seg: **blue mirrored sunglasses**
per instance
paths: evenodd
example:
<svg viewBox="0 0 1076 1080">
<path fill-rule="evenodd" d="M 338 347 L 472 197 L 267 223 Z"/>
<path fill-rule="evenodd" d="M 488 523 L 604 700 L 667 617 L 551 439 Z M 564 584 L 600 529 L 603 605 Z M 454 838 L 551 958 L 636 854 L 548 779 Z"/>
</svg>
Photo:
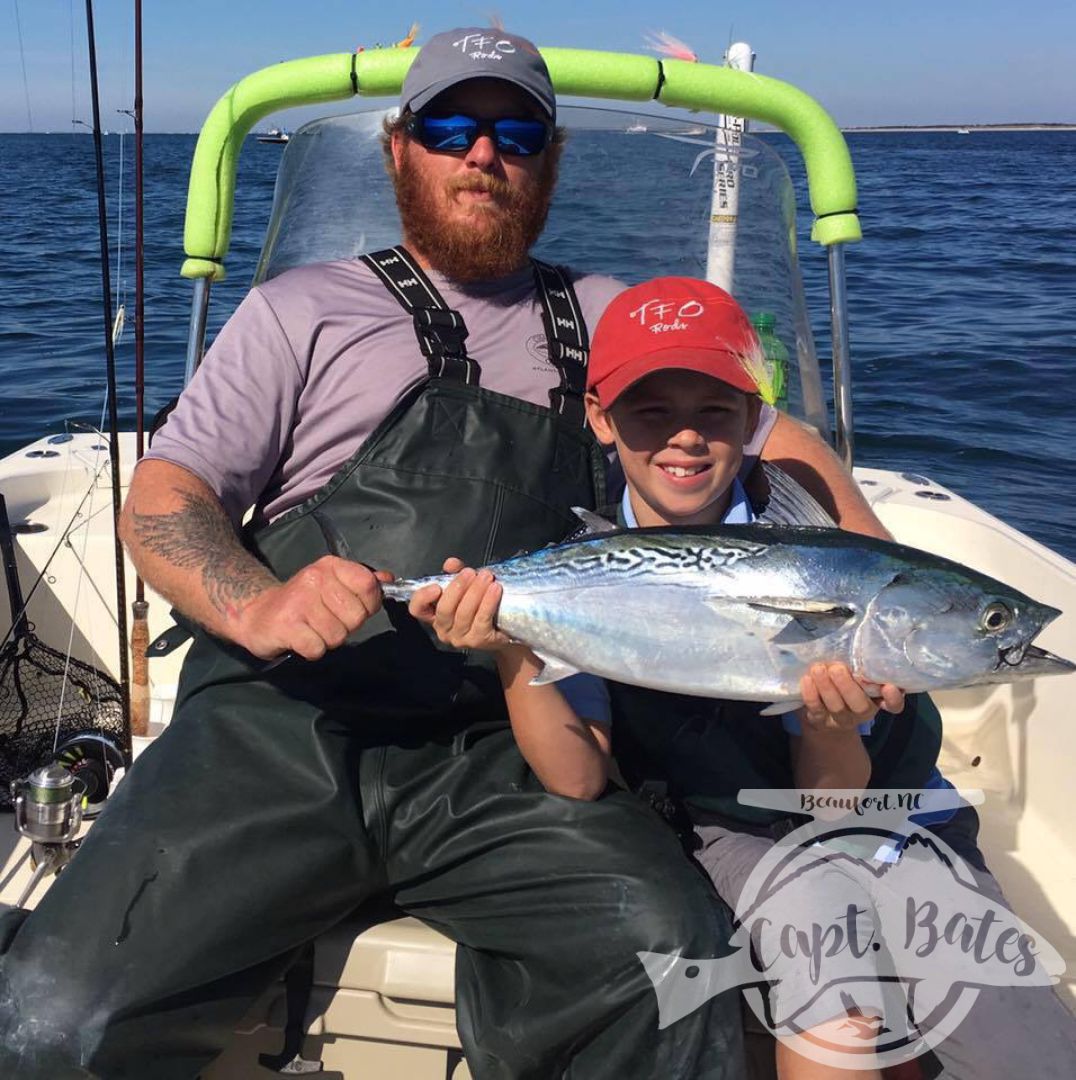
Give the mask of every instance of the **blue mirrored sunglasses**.
<svg viewBox="0 0 1076 1080">
<path fill-rule="evenodd" d="M 522 156 L 539 154 L 546 146 L 552 131 L 552 126 L 538 119 L 519 118 L 481 119 L 461 114 L 443 116 L 419 114 L 409 116 L 405 125 L 407 132 L 425 148 L 437 152 L 464 152 L 470 149 L 482 134 L 490 135 L 499 153 Z"/>
</svg>

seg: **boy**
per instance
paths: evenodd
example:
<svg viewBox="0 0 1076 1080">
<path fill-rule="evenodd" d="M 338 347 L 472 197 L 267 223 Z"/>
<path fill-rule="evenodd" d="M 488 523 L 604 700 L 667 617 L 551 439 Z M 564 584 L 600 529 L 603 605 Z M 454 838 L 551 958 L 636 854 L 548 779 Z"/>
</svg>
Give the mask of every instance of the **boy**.
<svg viewBox="0 0 1076 1080">
<path fill-rule="evenodd" d="M 749 523 L 755 517 L 739 478 L 745 445 L 750 440 L 760 413 L 759 380 L 765 381 L 765 361 L 750 321 L 734 299 L 718 287 L 689 278 L 663 278 L 626 290 L 610 304 L 595 331 L 588 374 L 587 416 L 599 441 L 616 450 L 627 483 L 620 509 L 620 524 L 630 527 Z M 495 652 L 520 750 L 548 789 L 557 794 L 594 799 L 608 780 L 608 701 L 602 681 L 587 675 L 544 686 L 529 685 L 542 666 L 527 647 L 512 641 L 492 626 L 501 591 L 489 572 L 463 569 L 433 607 L 428 594 L 417 598 L 412 611 L 430 621 L 444 643 Z M 857 734 L 878 708 L 843 665 L 817 666 L 802 683 L 807 727 L 797 759 L 800 786 L 863 787 L 870 775 L 870 763 Z M 900 712 L 904 698 L 895 687 L 885 687 L 884 699 L 891 711 Z"/>
<path fill-rule="evenodd" d="M 765 367 L 757 338 L 745 313 L 727 293 L 705 282 L 670 277 L 629 289 L 613 300 L 595 331 L 588 375 L 587 412 L 592 429 L 603 444 L 615 447 L 627 481 L 620 523 L 630 526 L 744 523 L 754 518 L 738 475 L 760 412 L 759 381 L 765 382 Z M 488 571 L 462 570 L 437 603 L 432 623 L 442 641 L 457 647 L 494 650 L 514 733 L 522 753 L 546 789 L 555 794 L 587 799 L 598 798 L 608 783 L 610 757 L 609 705 L 601 681 L 587 675 L 544 686 L 530 685 L 542 666 L 527 647 L 511 641 L 493 627 L 501 590 Z M 871 719 L 878 708 L 843 665 L 818 666 L 803 683 L 803 734 L 792 738 L 796 787 L 863 788 L 872 770 L 858 728 Z M 885 687 L 885 701 L 897 713 L 904 703 L 898 689 Z M 662 729 L 668 725 L 643 722 L 643 727 Z"/>
<path fill-rule="evenodd" d="M 941 740 L 937 712 L 923 695 L 905 700 L 898 687 L 869 688 L 882 697 L 876 702 L 843 664 L 815 665 L 800 685 L 805 706 L 784 718 L 760 717 L 753 703 L 711 701 L 613 685 L 584 674 L 542 687 L 529 685 L 542 666 L 527 647 L 511 640 L 494 627 L 501 589 L 489 572 L 464 569 L 451 560 L 444 569 L 461 571 L 442 594 L 418 594 L 411 612 L 432 624 L 441 640 L 454 646 L 494 651 L 517 744 L 539 780 L 553 794 L 588 799 L 600 797 L 610 779 L 610 716 L 614 714 L 617 761 L 632 788 L 655 787 L 687 812 L 694 834 L 692 847 L 722 898 L 734 909 L 750 873 L 791 823 L 788 815 L 738 804 L 737 792 L 745 788 L 918 788 L 944 784 L 934 765 Z M 599 441 L 616 450 L 627 485 L 616 517 L 626 527 L 738 524 L 756 519 L 738 475 L 768 387 L 765 361 L 747 316 L 732 297 L 714 285 L 690 279 L 665 277 L 627 290 L 611 302 L 594 333 L 588 375 L 587 416 Z M 881 999 L 837 1001 L 830 995 L 818 1000 L 797 1024 L 822 1039 L 828 1027 L 873 1014 Z M 781 1078 L 830 1076 L 878 1078 L 878 1069 L 826 1069 L 778 1041 L 777 1064 Z M 945 824 L 945 837 L 997 891 L 975 846 L 975 815 L 969 808 Z M 805 901 L 823 920 L 834 906 L 863 898 L 837 869 L 827 873 L 821 894 Z M 778 979 L 777 998 L 804 990 L 802 958 L 770 971 Z M 975 1039 L 951 1039 L 954 1062 L 980 1061 L 981 1024 Z M 1044 1017 L 1062 1008 L 1048 991 L 1042 1005 Z M 1018 1002 L 1030 1006 L 1032 992 L 1022 990 Z"/>
</svg>

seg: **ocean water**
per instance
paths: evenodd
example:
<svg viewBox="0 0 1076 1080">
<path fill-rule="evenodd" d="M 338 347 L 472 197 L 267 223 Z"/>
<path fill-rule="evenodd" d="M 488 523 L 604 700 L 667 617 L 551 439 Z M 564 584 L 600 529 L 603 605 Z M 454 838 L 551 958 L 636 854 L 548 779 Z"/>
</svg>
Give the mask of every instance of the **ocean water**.
<svg viewBox="0 0 1076 1080">
<path fill-rule="evenodd" d="M 1067 556 L 1076 559 L 1076 184 L 1076 132 L 974 133 L 967 136 L 945 133 L 859 134 L 848 137 L 858 177 L 864 241 L 847 249 L 858 463 L 928 474 Z M 0 253 L 4 300 L 0 311 L 0 454 L 73 422 L 100 423 L 104 394 L 104 335 L 92 139 L 79 135 L 0 135 L 4 233 Z M 182 376 L 191 285 L 179 278 L 184 206 L 193 135 L 146 136 L 146 416 L 178 392 Z M 616 169 L 615 208 L 600 232 L 600 255 L 590 239 L 565 244 L 558 257 L 580 268 L 604 268 L 619 257 L 660 265 L 663 235 L 638 225 L 643 210 L 663 200 L 662 186 L 638 166 L 638 141 L 621 139 L 622 169 Z M 249 141 L 243 151 L 228 279 L 213 290 L 210 337 L 247 289 L 261 248 L 281 149 Z M 128 194 L 133 173 L 133 139 L 105 139 L 114 299 L 126 302 L 131 320 L 117 350 L 123 425 L 133 426 L 133 213 Z M 826 258 L 806 237 L 808 218 L 801 218 L 800 257 L 819 355 L 828 356 Z M 802 200 L 804 182 L 789 140 L 767 137 L 788 161 Z M 564 177 L 563 194 L 570 202 L 573 181 Z"/>
</svg>

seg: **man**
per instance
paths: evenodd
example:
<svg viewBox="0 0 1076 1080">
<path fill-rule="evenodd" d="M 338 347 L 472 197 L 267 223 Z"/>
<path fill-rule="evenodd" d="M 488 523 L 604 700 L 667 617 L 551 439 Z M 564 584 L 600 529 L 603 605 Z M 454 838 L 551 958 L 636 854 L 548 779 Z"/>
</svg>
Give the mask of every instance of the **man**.
<svg viewBox="0 0 1076 1080">
<path fill-rule="evenodd" d="M 657 1031 L 656 998 L 637 953 L 721 954 L 730 928 L 708 889 L 659 820 L 620 791 L 590 803 L 546 795 L 514 748 L 495 671 L 472 656 L 444 651 L 404 611 L 382 608 L 379 581 L 434 570 L 450 551 L 477 565 L 561 537 L 572 525 L 571 507 L 600 500 L 604 460 L 581 422 L 586 332 L 619 285 L 527 262 L 553 192 L 559 151 L 553 91 L 543 61 L 529 41 L 499 31 L 457 30 L 430 39 L 403 86 L 401 121 L 387 135 L 406 248 L 292 271 L 253 290 L 222 332 L 133 480 L 121 528 L 142 575 L 200 629 L 185 664 L 173 721 L 119 788 L 73 863 L 12 938 L 0 972 L 3 1075 L 190 1077 L 219 1050 L 254 995 L 285 968 L 297 949 L 373 895 L 384 896 L 457 940 L 458 1026 L 473 1077 L 716 1077 L 742 1074 L 738 1000 L 724 995 L 665 1031 Z M 808 458 L 840 487 L 836 461 L 796 426 L 778 421 L 767 453 Z M 45 952 L 63 957 L 62 990 L 41 975 Z M 236 526 L 248 505 L 255 513 L 241 543 Z"/>
</svg>

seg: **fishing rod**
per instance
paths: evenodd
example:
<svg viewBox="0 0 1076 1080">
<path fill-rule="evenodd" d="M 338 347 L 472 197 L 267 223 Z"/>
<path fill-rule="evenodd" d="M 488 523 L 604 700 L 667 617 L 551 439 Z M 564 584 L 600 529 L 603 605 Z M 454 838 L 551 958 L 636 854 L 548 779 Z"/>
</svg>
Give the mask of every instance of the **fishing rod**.
<svg viewBox="0 0 1076 1080">
<path fill-rule="evenodd" d="M 136 463 L 142 459 L 144 452 L 144 293 L 143 104 L 142 5 L 140 0 L 135 0 L 135 93 L 134 104 L 135 150 L 135 389 Z M 132 735 L 143 736 L 148 734 L 150 704 L 147 651 L 149 643 L 148 610 L 143 579 L 137 574 L 135 582 L 135 599 L 132 605 L 131 649 L 132 667 L 130 718 Z"/>
<path fill-rule="evenodd" d="M 112 502 L 113 506 L 120 686 L 127 741 L 130 746 L 131 713 L 124 555 L 116 523 L 121 509 L 119 431 L 115 354 L 113 340 L 113 320 L 101 121 L 93 10 L 93 0 L 86 0 L 85 4 L 92 106 L 98 209 L 107 385 Z"/>
</svg>

